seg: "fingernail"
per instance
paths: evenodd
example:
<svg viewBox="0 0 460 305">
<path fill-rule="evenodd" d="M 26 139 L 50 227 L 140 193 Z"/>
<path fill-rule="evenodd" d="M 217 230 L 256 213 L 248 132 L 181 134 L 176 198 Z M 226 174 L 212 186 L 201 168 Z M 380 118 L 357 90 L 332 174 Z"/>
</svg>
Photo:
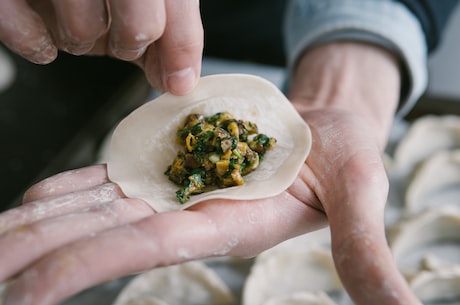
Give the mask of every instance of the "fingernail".
<svg viewBox="0 0 460 305">
<path fill-rule="evenodd" d="M 25 50 L 16 50 L 18 54 L 20 54 L 26 58 L 30 61 L 37 64 L 48 64 L 56 59 L 58 53 L 57 49 L 54 45 L 50 39 L 44 38 L 38 41 L 36 45 L 32 46 L 31 49 Z"/>
<path fill-rule="evenodd" d="M 145 51 L 146 50 L 146 46 L 135 49 L 130 50 L 126 49 L 122 49 L 113 47 L 111 49 L 112 55 L 119 59 L 127 61 L 132 61 L 137 59 L 141 57 Z"/>
<path fill-rule="evenodd" d="M 180 95 L 184 95 L 190 92 L 194 88 L 196 80 L 196 76 L 193 69 L 190 67 L 185 69 L 168 74 L 166 81 L 166 86 L 168 91 L 174 94 Z"/>
<path fill-rule="evenodd" d="M 88 52 L 93 48 L 94 44 L 94 43 L 90 42 L 92 43 L 77 44 L 73 43 L 67 43 L 64 47 L 64 51 L 74 55 L 82 55 Z"/>
</svg>

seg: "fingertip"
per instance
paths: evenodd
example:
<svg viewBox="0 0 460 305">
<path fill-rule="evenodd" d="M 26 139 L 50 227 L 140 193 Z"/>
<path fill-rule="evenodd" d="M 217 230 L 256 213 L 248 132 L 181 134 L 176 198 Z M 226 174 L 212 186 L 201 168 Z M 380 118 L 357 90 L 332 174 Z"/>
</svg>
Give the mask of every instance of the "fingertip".
<svg viewBox="0 0 460 305">
<path fill-rule="evenodd" d="M 82 1 L 52 1 L 56 23 L 51 25 L 51 31 L 58 47 L 68 53 L 75 55 L 82 55 L 86 54 L 92 50 L 97 40 L 107 33 L 109 26 L 109 15 L 104 1 L 80 0 Z"/>
<path fill-rule="evenodd" d="M 70 54 L 78 56 L 86 54 L 92 50 L 95 44 L 94 42 L 80 44 L 68 42 L 62 47 L 64 49 L 63 50 Z"/>
<path fill-rule="evenodd" d="M 133 61 L 139 59 L 145 52 L 148 46 L 149 45 L 140 46 L 139 48 L 131 49 L 124 49 L 116 46 L 111 43 L 109 45 L 111 55 L 118 59 L 126 61 Z"/>
<path fill-rule="evenodd" d="M 19 35 L 11 39 L 4 41 L 5 46 L 22 57 L 31 62 L 37 64 L 48 64 L 52 62 L 57 58 L 58 54 L 58 50 L 48 32 L 44 29 L 35 33 L 35 36 L 26 36 L 22 37 Z"/>
<path fill-rule="evenodd" d="M 36 48 L 32 49 L 31 52 L 26 52 L 23 56 L 30 61 L 36 64 L 41 64 L 43 65 L 48 64 L 52 62 L 56 59 L 58 55 L 58 51 L 56 46 L 50 41 L 42 44 L 42 45 L 38 44 Z"/>
<path fill-rule="evenodd" d="M 33 199 L 35 196 L 32 189 L 27 189 L 29 190 L 26 190 L 22 197 L 22 201 L 21 202 L 22 204 L 26 204 L 33 201 Z"/>
<path fill-rule="evenodd" d="M 36 183 L 26 190 L 23 196 L 23 203 L 26 203 L 50 197 L 54 197 L 66 194 L 85 190 L 108 183 L 109 181 L 107 174 L 106 165 L 93 165 L 93 166 L 65 171 L 49 177 Z"/>
<path fill-rule="evenodd" d="M 192 91 L 196 85 L 198 81 L 197 73 L 195 71 L 192 67 L 189 67 L 184 69 L 167 74 L 165 82 L 165 88 L 171 93 L 177 95 L 185 95 Z"/>
<path fill-rule="evenodd" d="M 28 1 L 22 0 L 6 0 L 0 2 L 0 35 L 2 43 L 13 52 L 33 63 L 40 64 L 48 64 L 56 59 L 58 52 L 50 33 L 43 19 L 37 12 L 33 10 Z"/>
</svg>

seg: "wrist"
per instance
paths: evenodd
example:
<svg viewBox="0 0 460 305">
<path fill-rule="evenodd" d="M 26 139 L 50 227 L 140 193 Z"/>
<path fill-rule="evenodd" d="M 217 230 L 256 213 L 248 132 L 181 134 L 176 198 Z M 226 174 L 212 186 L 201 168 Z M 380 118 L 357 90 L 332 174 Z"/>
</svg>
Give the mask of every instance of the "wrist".
<svg viewBox="0 0 460 305">
<path fill-rule="evenodd" d="M 356 42 L 334 42 L 320 45 L 307 51 L 300 59 L 292 76 L 289 97 L 298 110 L 302 112 L 324 109 L 345 111 L 350 112 L 363 118 L 373 130 L 379 145 L 383 148 L 386 142 L 400 96 L 400 86 L 401 78 L 399 68 L 398 58 L 383 48 L 371 44 Z"/>
</svg>

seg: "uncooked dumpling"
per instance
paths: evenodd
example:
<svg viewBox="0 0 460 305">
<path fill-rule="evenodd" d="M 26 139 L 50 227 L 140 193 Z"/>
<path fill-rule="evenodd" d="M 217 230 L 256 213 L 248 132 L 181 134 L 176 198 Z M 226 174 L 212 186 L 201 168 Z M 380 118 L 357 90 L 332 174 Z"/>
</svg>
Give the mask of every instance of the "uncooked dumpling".
<svg viewBox="0 0 460 305">
<path fill-rule="evenodd" d="M 406 135 L 402 138 L 395 151 L 394 158 L 397 166 L 410 169 L 417 164 L 438 151 L 456 148 L 460 148 L 460 117 L 453 115 L 438 116 L 432 115 L 427 115 L 416 120 L 411 126 Z"/>
<path fill-rule="evenodd" d="M 266 258 L 260 260 L 256 260 L 245 283 L 243 291 L 243 305 L 261 305 L 268 300 L 272 298 L 286 296 L 300 292 L 316 292 L 321 291 L 334 293 L 341 292 L 343 288 L 336 272 L 330 251 L 322 249 L 307 248 L 286 252 L 281 252 Z"/>
<path fill-rule="evenodd" d="M 409 283 L 415 295 L 423 302 L 444 301 L 451 301 L 455 300 L 460 301 L 460 266 L 434 271 L 423 271 L 416 275 Z"/>
<path fill-rule="evenodd" d="M 415 172 L 408 185 L 405 197 L 405 204 L 408 213 L 417 213 L 428 207 L 438 207 L 447 204 L 458 204 L 458 199 L 460 195 L 460 150 L 454 150 L 450 151 L 441 151 L 435 154 L 424 161 Z"/>
<path fill-rule="evenodd" d="M 195 261 L 166 267 L 153 269 L 137 276 L 123 288 L 113 305 L 120 305 L 137 304 L 136 301 L 147 300 L 152 297 L 160 300 L 169 305 L 228 305 L 233 304 L 234 298 L 230 290 L 214 270 L 208 267 L 202 262 Z"/>
<path fill-rule="evenodd" d="M 460 209 L 450 206 L 446 206 L 438 209 L 429 209 L 422 213 L 407 219 L 401 219 L 400 223 L 391 227 L 388 234 L 390 245 L 394 255 L 396 263 L 401 271 L 408 277 L 411 277 L 421 270 L 426 268 L 427 258 L 431 261 L 436 260 L 436 264 L 431 263 L 430 265 L 445 266 L 460 264 Z"/>
<path fill-rule="evenodd" d="M 183 209 L 204 200 L 215 198 L 247 200 L 270 197 L 279 194 L 291 185 L 307 157 L 311 146 L 311 133 L 307 125 L 284 95 L 271 83 L 257 76 L 233 74 L 223 74 L 203 77 L 193 91 L 185 96 L 175 96 L 167 93 L 144 105 L 133 112 L 118 125 L 113 134 L 108 159 L 108 173 L 111 180 L 117 183 L 128 197 L 143 199 L 159 212 Z M 207 116 L 224 111 L 232 113 L 237 119 L 246 120 L 257 124 L 260 132 L 277 139 L 276 147 L 268 152 L 258 169 L 244 177 L 246 182 L 243 186 L 225 188 L 193 196 L 186 204 L 180 205 L 175 195 L 178 186 L 168 180 L 164 172 L 175 157 L 180 148 L 175 139 L 177 129 L 189 114 L 198 113 Z"/>
<path fill-rule="evenodd" d="M 136 298 L 131 300 L 127 303 L 124 305 L 170 305 L 161 299 L 153 296 L 144 296 L 146 297 L 142 297 Z"/>
</svg>

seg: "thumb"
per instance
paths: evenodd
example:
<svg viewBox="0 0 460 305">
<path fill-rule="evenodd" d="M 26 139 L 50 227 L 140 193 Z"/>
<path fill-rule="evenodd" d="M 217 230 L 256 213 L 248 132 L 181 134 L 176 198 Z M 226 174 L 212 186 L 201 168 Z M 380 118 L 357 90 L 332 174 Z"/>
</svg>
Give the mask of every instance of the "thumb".
<svg viewBox="0 0 460 305">
<path fill-rule="evenodd" d="M 357 158 L 357 162 L 353 166 L 353 160 L 348 165 L 350 172 L 348 183 L 355 183 L 360 187 L 350 188 L 348 194 L 328 205 L 327 212 L 330 222 L 332 241 L 332 251 L 337 270 L 343 283 L 351 297 L 357 305 L 372 304 L 421 304 L 411 291 L 406 281 L 399 271 L 395 263 L 386 239 L 384 221 L 384 208 L 386 197 L 387 182 L 383 180 L 384 174 L 378 175 L 372 168 L 372 164 L 363 165 L 362 158 Z M 378 172 L 384 173 L 383 166 Z M 341 184 L 347 188 L 347 183 Z"/>
<path fill-rule="evenodd" d="M 307 120 L 312 127 L 313 139 L 312 152 L 307 161 L 317 180 L 314 184 L 315 192 L 322 203 L 330 224 L 333 258 L 339 275 L 350 296 L 357 305 L 379 304 L 394 305 L 420 305 L 395 263 L 385 235 L 384 212 L 389 186 L 388 179 L 382 162 L 380 150 L 369 128 L 364 128 L 365 123 L 355 115 L 347 112 L 338 112 L 324 111 L 308 113 Z"/>
<path fill-rule="evenodd" d="M 364 217 L 354 209 L 347 211 L 337 211 L 340 216 L 346 219 L 346 225 L 338 225 L 341 221 L 331 216 L 332 251 L 337 270 L 344 285 L 356 305 L 373 304 L 377 302 L 381 304 L 420 304 L 410 290 L 405 280 L 397 269 L 385 238 L 384 229 L 382 225 L 383 221 L 380 217 Z"/>
</svg>

